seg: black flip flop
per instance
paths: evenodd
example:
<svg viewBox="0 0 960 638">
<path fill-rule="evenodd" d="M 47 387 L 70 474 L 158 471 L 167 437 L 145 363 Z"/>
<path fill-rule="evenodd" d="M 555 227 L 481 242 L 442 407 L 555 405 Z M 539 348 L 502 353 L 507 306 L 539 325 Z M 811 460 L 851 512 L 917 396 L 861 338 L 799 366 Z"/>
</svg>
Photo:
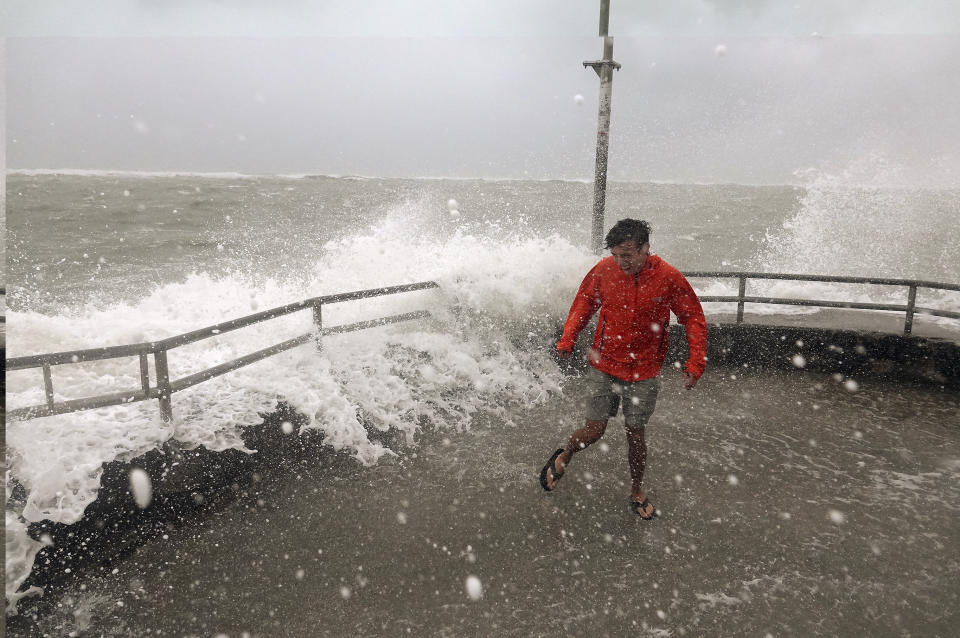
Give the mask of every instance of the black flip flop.
<svg viewBox="0 0 960 638">
<path fill-rule="evenodd" d="M 650 504 L 648 498 L 644 498 L 643 502 L 630 501 L 630 506 L 636 515 L 637 514 L 642 520 L 652 520 L 658 516 L 655 506 L 651 516 L 645 516 L 642 511 Z"/>
<path fill-rule="evenodd" d="M 540 481 L 541 485 L 545 491 L 552 491 L 547 482 L 547 473 L 550 472 L 554 482 L 554 484 L 563 476 L 563 472 L 558 473 L 554 464 L 557 458 L 565 451 L 561 448 L 555 451 L 550 459 L 540 472 Z"/>
</svg>

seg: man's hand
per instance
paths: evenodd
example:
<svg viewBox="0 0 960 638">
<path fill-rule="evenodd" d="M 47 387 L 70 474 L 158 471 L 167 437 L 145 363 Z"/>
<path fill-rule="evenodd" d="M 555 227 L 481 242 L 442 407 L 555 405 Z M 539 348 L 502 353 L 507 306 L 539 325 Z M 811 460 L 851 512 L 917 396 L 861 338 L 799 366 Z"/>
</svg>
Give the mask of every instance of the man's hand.
<svg viewBox="0 0 960 638">
<path fill-rule="evenodd" d="M 699 379 L 700 378 L 688 372 L 684 372 L 685 386 L 687 390 L 693 389 L 696 385 Z"/>
</svg>

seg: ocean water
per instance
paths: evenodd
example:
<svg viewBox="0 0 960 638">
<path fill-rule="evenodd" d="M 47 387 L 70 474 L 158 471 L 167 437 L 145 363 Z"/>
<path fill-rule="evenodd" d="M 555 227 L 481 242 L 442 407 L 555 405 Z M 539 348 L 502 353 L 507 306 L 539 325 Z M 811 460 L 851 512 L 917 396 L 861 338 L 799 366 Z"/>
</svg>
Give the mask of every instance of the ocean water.
<svg viewBox="0 0 960 638">
<path fill-rule="evenodd" d="M 57 314 L 65 310 L 137 302 L 166 285 L 184 282 L 189 274 L 247 281 L 253 286 L 274 280 L 292 289 L 310 289 L 320 279 L 336 288 L 328 272 L 331 252 L 342 262 L 352 247 L 359 269 L 388 261 L 398 274 L 416 275 L 424 266 L 404 250 L 402 257 L 385 252 L 395 241 L 417 247 L 421 259 L 428 259 L 454 237 L 471 237 L 501 244 L 523 238 L 561 239 L 578 248 L 588 243 L 593 188 L 589 183 L 552 181 L 415 180 L 366 178 L 104 174 L 93 173 L 51 174 L 37 172 L 8 175 L 7 278 L 10 308 Z M 960 230 L 960 190 L 903 187 L 881 179 L 816 174 L 803 186 L 768 186 L 611 183 L 607 198 L 607 226 L 628 215 L 653 222 L 652 249 L 682 270 L 750 269 L 763 271 L 915 278 L 952 282 L 960 280 Z M 370 286 L 384 282 L 383 269 L 376 270 Z M 456 200 L 458 215 L 449 214 L 448 200 Z M 382 249 L 379 256 L 360 252 Z"/>
<path fill-rule="evenodd" d="M 145 341 L 166 337 L 312 296 L 427 280 L 438 281 L 440 289 L 333 306 L 323 312 L 327 326 L 427 308 L 432 319 L 328 338 L 321 354 L 307 345 L 173 395 L 174 423 L 162 424 L 154 401 L 7 424 L 7 472 L 28 491 L 22 510 L 7 513 L 8 596 L 20 584 L 40 544 L 26 537 L 22 520 L 74 522 L 96 497 L 102 463 L 132 458 L 173 439 L 185 447 L 244 448 L 239 432 L 283 398 L 310 418 L 304 427 L 323 430 L 326 441 L 368 465 L 398 453 L 371 439 L 370 430 L 394 430 L 413 440 L 426 428 L 468 430 L 478 414 L 495 414 L 509 423 L 511 410 L 541 404 L 560 391 L 565 379 L 549 356 L 552 329 L 565 317 L 574 290 L 596 258 L 587 250 L 593 185 L 581 182 L 387 179 L 302 176 L 71 174 L 18 172 L 7 176 L 7 355 L 12 356 Z M 607 220 L 639 216 L 653 223 L 652 250 L 682 270 L 738 270 L 916 278 L 955 283 L 960 281 L 960 192 L 903 186 L 885 176 L 811 175 L 799 186 L 770 186 L 613 183 L 607 195 Z M 176 349 L 171 354 L 171 373 L 175 379 L 308 331 L 312 321 L 307 312 Z M 57 400 L 138 387 L 139 363 L 133 359 L 56 366 L 53 376 Z M 774 281 L 751 290 L 778 295 L 904 303 L 903 290 Z M 37 370 L 7 373 L 8 409 L 43 403 L 43 379 Z M 959 293 L 921 293 L 919 304 L 960 311 Z M 695 281 L 702 295 L 734 292 L 730 282 Z M 751 310 L 768 313 L 817 312 L 780 306 Z M 956 321 L 938 320 L 945 328 L 960 330 Z M 708 304 L 708 314 L 725 308 Z"/>
</svg>

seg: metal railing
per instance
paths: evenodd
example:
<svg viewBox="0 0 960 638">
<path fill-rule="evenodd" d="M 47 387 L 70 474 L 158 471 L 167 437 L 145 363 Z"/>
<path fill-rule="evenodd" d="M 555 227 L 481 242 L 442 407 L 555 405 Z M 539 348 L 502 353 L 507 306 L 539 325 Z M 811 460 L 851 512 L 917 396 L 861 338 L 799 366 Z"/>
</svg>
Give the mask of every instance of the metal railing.
<svg viewBox="0 0 960 638">
<path fill-rule="evenodd" d="M 327 328 L 322 325 L 323 305 L 439 287 L 434 281 L 410 284 L 315 297 L 153 342 L 52 353 L 12 358 L 6 361 L 7 371 L 42 368 L 46 397 L 46 404 L 9 410 L 7 416 L 16 419 L 26 419 L 154 399 L 159 401 L 161 418 L 166 422 L 172 419 L 172 394 L 315 339 L 319 349 L 322 336 L 354 331 L 394 323 L 429 317 L 429 311 L 417 311 Z M 248 326 L 284 316 L 312 308 L 314 328 L 310 332 L 176 380 L 170 378 L 167 353 L 172 349 Z M 100 360 L 139 357 L 141 387 L 138 389 L 58 402 L 54 398 L 52 366 Z M 156 384 L 151 386 L 148 358 L 153 355 Z"/>
<path fill-rule="evenodd" d="M 7 371 L 42 367 L 46 397 L 46 404 L 11 410 L 7 416 L 17 419 L 27 419 L 152 399 L 159 400 L 161 419 L 172 420 L 172 394 L 207 380 L 316 339 L 318 345 L 322 336 L 352 331 L 431 316 L 428 311 L 419 311 L 328 328 L 322 326 L 322 306 L 328 304 L 438 287 L 436 282 L 427 282 L 316 297 L 153 342 L 18 357 L 6 360 Z M 730 278 L 739 280 L 738 294 L 734 296 L 700 296 L 701 302 L 737 302 L 736 323 L 742 323 L 746 303 L 781 304 L 834 308 L 905 312 L 904 336 L 911 333 L 915 313 L 960 319 L 960 312 L 916 306 L 917 289 L 921 288 L 960 291 L 960 285 L 918 280 L 725 271 L 696 271 L 683 273 L 689 278 Z M 234 330 L 307 309 L 312 309 L 314 328 L 311 332 L 176 380 L 170 378 L 167 353 L 172 349 Z M 125 357 L 139 357 L 141 385 L 140 389 L 57 402 L 54 398 L 52 366 Z M 903 286 L 907 288 L 906 305 L 750 296 L 746 296 L 746 281 L 752 279 Z M 151 385 L 148 357 L 153 355 L 157 385 Z"/>
<path fill-rule="evenodd" d="M 749 272 L 717 271 L 697 271 L 683 273 L 688 278 L 734 278 L 739 280 L 738 294 L 734 296 L 699 296 L 701 302 L 734 302 L 738 303 L 736 321 L 742 324 L 745 303 L 795 305 L 847 309 L 858 309 L 901 312 L 906 313 L 903 333 L 906 337 L 911 334 L 914 314 L 923 314 L 960 319 L 960 312 L 915 306 L 918 288 L 960 291 L 960 284 L 948 284 L 919 280 L 879 278 Z M 906 305 L 856 302 L 749 296 L 746 295 L 746 282 L 750 279 L 785 280 L 796 281 L 903 286 L 908 287 Z"/>
</svg>

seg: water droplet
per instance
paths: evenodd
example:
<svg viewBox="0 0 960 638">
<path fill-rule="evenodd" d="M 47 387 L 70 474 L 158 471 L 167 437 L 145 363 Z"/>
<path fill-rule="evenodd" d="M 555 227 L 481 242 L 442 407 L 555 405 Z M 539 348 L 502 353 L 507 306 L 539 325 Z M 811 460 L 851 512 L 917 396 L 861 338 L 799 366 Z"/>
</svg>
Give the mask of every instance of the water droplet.
<svg viewBox="0 0 960 638">
<path fill-rule="evenodd" d="M 150 478 L 146 471 L 141 468 L 133 468 L 129 474 L 129 478 L 130 490 L 138 507 L 144 509 L 149 506 L 152 499 L 152 486 Z"/>
<path fill-rule="evenodd" d="M 465 588 L 468 595 L 472 600 L 477 601 L 483 596 L 483 587 L 481 581 L 475 576 L 472 575 L 467 577 L 465 584 Z"/>
</svg>

